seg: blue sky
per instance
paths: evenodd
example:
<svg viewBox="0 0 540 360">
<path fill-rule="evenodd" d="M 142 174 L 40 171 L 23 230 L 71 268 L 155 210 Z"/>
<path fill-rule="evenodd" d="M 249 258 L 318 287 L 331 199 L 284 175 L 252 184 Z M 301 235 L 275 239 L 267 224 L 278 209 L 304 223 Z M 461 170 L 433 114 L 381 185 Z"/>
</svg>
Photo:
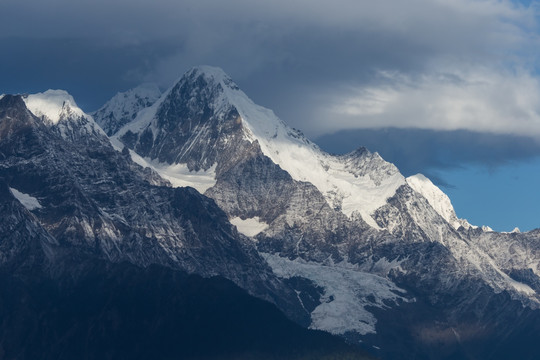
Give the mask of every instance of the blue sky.
<svg viewBox="0 0 540 360">
<path fill-rule="evenodd" d="M 0 5 L 0 93 L 31 93 L 57 87 L 69 91 L 85 111 L 93 111 L 115 94 L 145 82 L 156 82 L 164 89 L 193 65 L 206 64 L 222 67 L 254 101 L 275 111 L 278 116 L 313 139 L 318 139 L 331 151 L 345 151 L 364 145 L 396 163 L 406 175 L 424 172 L 449 194 L 459 215 L 478 225 L 486 224 L 498 230 L 511 230 L 515 225 L 526 231 L 540 225 L 540 208 L 535 184 L 539 174 L 540 138 L 539 5 L 537 1 L 481 0 L 403 0 L 360 1 L 276 0 L 272 1 L 234 0 L 157 0 L 75 1 L 1 0 Z"/>
<path fill-rule="evenodd" d="M 540 223 L 538 214 L 540 214 L 540 192 L 537 187 L 540 182 L 540 157 L 526 161 L 514 162 L 491 169 L 487 168 L 470 166 L 458 169 L 440 171 L 438 175 L 455 186 L 444 189 L 451 199 L 457 214 L 468 219 L 472 223 L 491 226 L 496 231 L 512 231 L 516 226 L 522 231 L 538 228 Z M 530 210 L 533 214 L 527 214 Z"/>
</svg>

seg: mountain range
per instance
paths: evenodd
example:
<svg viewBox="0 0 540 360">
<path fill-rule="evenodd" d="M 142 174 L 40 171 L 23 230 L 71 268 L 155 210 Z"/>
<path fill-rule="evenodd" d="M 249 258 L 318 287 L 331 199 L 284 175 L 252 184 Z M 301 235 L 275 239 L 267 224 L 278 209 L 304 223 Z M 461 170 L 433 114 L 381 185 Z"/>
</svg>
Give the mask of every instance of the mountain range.
<svg viewBox="0 0 540 360">
<path fill-rule="evenodd" d="M 235 321 L 221 315 L 232 307 L 229 294 L 262 305 L 248 307 L 246 314 L 257 317 L 278 309 L 285 314 L 280 324 L 253 322 L 241 329 L 216 326 L 224 337 L 213 335 L 217 344 L 235 333 L 241 338 L 266 326 L 277 329 L 294 327 L 291 321 L 312 330 L 294 330 L 298 342 L 262 335 L 260 348 L 243 348 L 247 352 L 287 358 L 306 356 L 307 340 L 326 345 L 315 349 L 318 356 L 364 357 L 363 349 L 381 359 L 537 359 L 540 353 L 535 344 L 540 328 L 540 230 L 501 234 L 458 218 L 448 197 L 422 174 L 405 178 L 394 165 L 362 147 L 346 155 L 328 155 L 298 130 L 290 128 L 271 111 L 253 103 L 221 69 L 201 65 L 190 70 L 162 94 L 157 87 L 147 84 L 117 95 L 96 112 L 85 114 L 68 93 L 56 89 L 33 95 L 5 95 L 0 98 L 0 192 L 4 216 L 0 223 L 0 267 L 5 288 L 0 296 L 0 312 L 15 309 L 28 316 L 10 316 L 0 333 L 0 352 L 8 358 L 31 358 L 30 348 L 53 355 L 60 350 L 73 356 L 67 345 L 44 348 L 46 336 L 38 332 L 42 322 L 60 336 L 52 338 L 57 345 L 63 328 L 77 342 L 83 335 L 108 351 L 94 356 L 117 358 L 113 346 L 99 341 L 112 330 L 104 326 L 95 332 L 61 326 L 69 317 L 58 307 L 88 293 L 87 287 L 99 293 L 119 292 L 107 303 L 148 317 L 148 309 L 127 305 L 128 299 L 153 293 L 179 300 L 161 305 L 189 309 L 182 296 L 206 298 L 210 294 L 221 308 L 213 317 L 215 325 Z M 129 326 L 128 320 L 103 306 L 86 318 L 71 317 L 76 323 L 101 325 L 105 319 L 119 315 L 112 329 Z M 216 347 L 216 353 L 188 353 L 195 358 L 235 358 L 241 345 Z M 38 302 L 29 309 L 44 309 L 34 314 L 12 298 L 16 296 Z M 24 343 L 22 329 L 31 325 L 35 329 L 32 346 Z M 165 320 L 149 325 L 156 337 L 161 325 L 170 326 Z M 182 293 L 185 283 L 199 284 Z M 93 305 L 101 299 L 84 295 Z M 43 294 L 55 294 L 46 302 L 34 300 L 46 298 Z M 268 349 L 278 349 L 285 349 L 280 355 Z M 73 299 L 57 289 L 66 289 Z M 192 332 L 202 331 L 194 324 Z M 187 335 L 186 329 L 173 329 Z"/>
</svg>

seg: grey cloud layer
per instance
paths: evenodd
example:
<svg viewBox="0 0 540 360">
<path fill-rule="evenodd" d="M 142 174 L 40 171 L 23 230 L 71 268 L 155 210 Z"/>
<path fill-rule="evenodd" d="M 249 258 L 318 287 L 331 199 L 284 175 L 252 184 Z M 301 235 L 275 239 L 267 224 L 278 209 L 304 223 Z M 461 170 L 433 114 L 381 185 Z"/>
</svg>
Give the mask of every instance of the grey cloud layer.
<svg viewBox="0 0 540 360">
<path fill-rule="evenodd" d="M 19 86 L 38 90 L 29 74 L 38 76 L 44 66 L 63 80 L 47 86 L 65 87 L 92 111 L 115 92 L 144 81 L 156 81 L 166 87 L 192 65 L 209 64 L 223 67 L 255 101 L 273 109 L 288 122 L 312 136 L 345 128 L 384 126 L 439 128 L 440 119 L 434 120 L 433 113 L 450 112 L 458 117 L 455 127 L 484 131 L 490 126 L 480 126 L 491 113 L 482 110 L 486 107 L 497 114 L 502 110 L 496 97 L 482 95 L 502 85 L 520 89 L 523 78 L 537 79 L 529 69 L 537 58 L 537 26 L 535 9 L 517 6 L 508 1 L 437 0 L 335 1 L 292 0 L 260 1 L 236 0 L 144 1 L 140 0 L 94 1 L 22 1 L 4 0 L 0 5 L 0 44 L 7 54 L 18 48 L 17 58 L 0 59 L 4 87 L 15 81 Z M 476 120 L 465 117 L 443 100 L 450 96 L 458 100 L 477 97 L 481 106 L 473 115 Z M 450 86 L 443 76 L 474 77 L 487 73 L 502 79 L 479 90 L 469 80 Z M 382 112 L 376 118 L 364 109 L 373 106 L 374 94 L 383 98 L 376 99 Z M 536 116 L 536 104 L 531 100 L 524 108 L 525 116 Z M 440 105 L 431 112 L 425 110 L 425 99 Z M 9 74 L 26 72 L 22 80 Z M 526 75 L 515 76 L 515 68 Z M 381 72 L 395 76 L 380 77 Z M 532 84 L 533 94 L 539 86 Z M 45 46 L 34 47 L 37 41 Z"/>
</svg>

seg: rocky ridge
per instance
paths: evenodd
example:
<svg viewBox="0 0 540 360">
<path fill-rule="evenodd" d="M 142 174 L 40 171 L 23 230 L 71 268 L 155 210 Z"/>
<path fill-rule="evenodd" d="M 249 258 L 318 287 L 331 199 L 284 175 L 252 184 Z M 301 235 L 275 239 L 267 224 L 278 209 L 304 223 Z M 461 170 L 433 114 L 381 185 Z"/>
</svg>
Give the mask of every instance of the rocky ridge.
<svg viewBox="0 0 540 360">
<path fill-rule="evenodd" d="M 206 276 L 222 276 L 233 281 L 253 294 L 276 303 L 291 301 L 292 308 L 296 301 L 292 291 L 278 280 L 256 251 L 252 243 L 229 223 L 226 216 L 213 201 L 190 188 L 173 188 L 150 169 L 144 169 L 132 162 L 128 151 L 118 152 L 112 147 L 107 137 L 90 116 L 58 117 L 36 116 L 27 108 L 24 97 L 7 95 L 0 99 L 0 178 L 10 190 L 5 194 L 11 202 L 19 202 L 20 206 L 12 211 L 14 220 L 22 217 L 34 225 L 24 227 L 27 231 L 44 233 L 41 242 L 59 244 L 59 253 L 70 253 L 69 257 L 91 256 L 117 263 L 126 261 L 139 266 L 158 264 Z M 8 236 L 2 244 L 5 254 L 18 253 L 17 247 L 26 242 Z M 17 200 L 23 195 L 40 204 L 30 210 Z M 78 113 L 73 104 L 71 113 Z M 300 310 L 298 321 L 304 316 Z M 58 109 L 65 111 L 65 104 Z"/>
</svg>

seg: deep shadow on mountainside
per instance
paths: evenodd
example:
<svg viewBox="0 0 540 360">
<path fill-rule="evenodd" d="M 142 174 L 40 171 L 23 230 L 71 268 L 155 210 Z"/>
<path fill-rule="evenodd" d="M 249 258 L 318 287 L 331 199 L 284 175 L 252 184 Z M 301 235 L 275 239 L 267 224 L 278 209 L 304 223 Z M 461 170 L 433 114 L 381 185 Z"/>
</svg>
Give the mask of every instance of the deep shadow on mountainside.
<svg viewBox="0 0 540 360">
<path fill-rule="evenodd" d="M 346 344 L 343 340 L 320 331 L 307 330 L 289 320 L 273 305 L 250 296 L 231 282 L 221 277 L 205 278 L 155 265 L 143 269 L 127 263 L 116 264 L 88 259 L 77 265 L 69 265 L 69 272 L 52 277 L 33 274 L 14 275 L 3 270 L 0 274 L 0 358 L 7 360 L 42 359 L 284 359 L 372 359 L 356 348 Z"/>
<path fill-rule="evenodd" d="M 188 188 L 176 189 L 148 184 L 144 174 L 95 133 L 84 136 L 84 126 L 47 127 L 28 111 L 20 97 L 6 96 L 0 100 L 0 359 L 301 359 L 366 358 L 360 350 L 347 344 L 341 339 L 319 331 L 308 330 L 291 321 L 272 304 L 256 298 L 223 277 L 210 277 L 221 266 L 228 275 L 232 271 L 243 279 L 256 276 L 260 268 L 256 261 L 242 276 L 235 265 L 246 266 L 254 254 L 211 200 Z M 123 259 L 108 255 L 106 241 L 122 240 L 119 245 L 128 247 L 138 243 L 142 246 Z M 42 207 L 33 212 L 16 198 L 12 186 L 38 198 Z M 186 262 L 172 263 L 166 260 L 167 248 L 187 252 Z M 274 281 L 270 272 L 263 269 L 257 282 Z M 108 223 L 119 236 L 95 230 Z M 170 234 L 171 247 L 158 241 L 163 233 Z M 147 264 L 143 259 L 154 251 L 159 255 Z M 207 278 L 187 273 L 199 269 Z M 222 254 L 218 249 L 220 240 L 226 240 Z M 236 265 L 228 262 L 238 255 L 240 260 Z M 85 221 L 93 224 L 84 228 Z"/>
</svg>

